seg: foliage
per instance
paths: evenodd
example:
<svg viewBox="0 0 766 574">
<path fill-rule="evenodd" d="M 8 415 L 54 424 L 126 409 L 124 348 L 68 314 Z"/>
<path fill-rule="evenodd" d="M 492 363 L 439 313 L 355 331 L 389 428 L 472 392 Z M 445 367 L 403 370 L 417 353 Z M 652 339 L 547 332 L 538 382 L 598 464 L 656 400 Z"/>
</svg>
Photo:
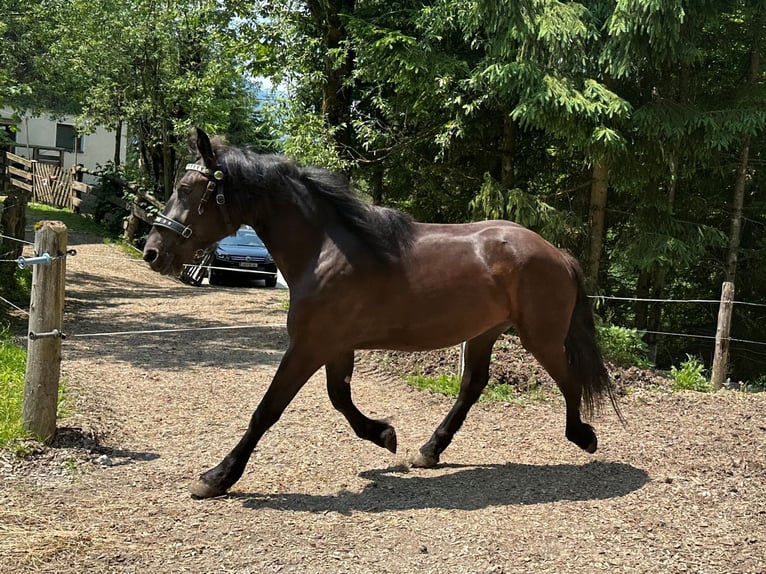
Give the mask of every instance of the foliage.
<svg viewBox="0 0 766 574">
<path fill-rule="evenodd" d="M 648 356 L 648 348 L 641 335 L 637 330 L 611 325 L 597 327 L 598 342 L 605 359 L 623 367 L 633 366 L 643 368 L 647 368 L 651 366 Z"/>
<path fill-rule="evenodd" d="M 230 133 L 232 141 L 239 142 L 261 136 L 256 91 L 242 73 L 236 24 L 243 8 L 238 2 L 222 3 L 212 0 L 175 2 L 91 0 L 54 0 L 44 3 L 45 17 L 15 24 L 26 29 L 8 31 L 9 37 L 16 33 L 39 38 L 21 56 L 25 68 L 16 75 L 23 78 L 27 89 L 8 101 L 16 107 L 44 112 L 79 114 L 81 132 L 86 133 L 99 123 L 114 129 L 129 129 L 135 139 L 137 156 L 160 199 L 172 187 L 179 156 L 186 152 L 185 134 L 193 124 L 215 133 Z M 20 11 L 34 13 L 35 7 L 29 6 Z M 49 98 L 49 94 L 58 94 L 58 99 Z"/>
<path fill-rule="evenodd" d="M 766 392 L 766 375 L 762 375 L 753 381 L 745 383 L 743 386 L 743 390 L 746 392 L 755 393 Z"/>
<path fill-rule="evenodd" d="M 680 367 L 671 366 L 671 377 L 673 380 L 673 390 L 689 390 L 701 392 L 709 392 L 712 388 L 709 381 L 704 374 L 705 366 L 699 358 L 687 354 L 687 359 L 682 363 Z"/>
<path fill-rule="evenodd" d="M 138 144 L 133 158 L 148 175 L 149 189 L 166 190 L 183 151 L 183 131 L 192 123 L 263 150 L 281 149 L 303 162 L 343 171 L 373 202 L 406 210 L 419 219 L 435 223 L 487 218 L 509 218 L 534 229 L 582 260 L 597 292 L 641 299 L 634 304 L 606 301 L 602 310 L 611 322 L 643 331 L 655 364 L 665 369 L 690 354 L 709 357 L 709 343 L 659 336 L 652 332 L 714 333 L 715 313 L 705 308 L 659 303 L 665 299 L 711 299 L 719 292 L 722 278 L 736 268 L 739 299 L 761 303 L 766 289 L 766 203 L 763 199 L 766 120 L 766 11 L 763 4 L 736 0 L 696 3 L 685 0 L 593 0 L 588 2 L 457 0 L 378 0 L 217 2 L 213 0 L 177 3 L 49 0 L 22 11 L 19 0 L 0 0 L 8 13 L 0 25 L 0 99 L 13 104 L 76 111 L 113 126 L 124 124 Z M 736 308 L 734 320 L 740 338 L 766 341 L 766 323 L 759 309 Z M 733 350 L 733 376 L 756 380 L 765 370 L 759 353 Z M 607 175 L 606 197 L 593 184 L 593 172 Z M 275 92 L 257 87 L 265 76 Z"/>
</svg>

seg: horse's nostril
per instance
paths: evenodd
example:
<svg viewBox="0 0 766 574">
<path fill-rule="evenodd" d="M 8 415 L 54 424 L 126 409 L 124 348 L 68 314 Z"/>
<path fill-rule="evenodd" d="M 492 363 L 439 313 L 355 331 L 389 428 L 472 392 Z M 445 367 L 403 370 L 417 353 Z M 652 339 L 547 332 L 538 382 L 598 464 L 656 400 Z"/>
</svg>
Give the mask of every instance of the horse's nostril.
<svg viewBox="0 0 766 574">
<path fill-rule="evenodd" d="M 158 255 L 158 251 L 155 249 L 145 249 L 143 255 L 144 261 L 151 264 L 157 259 Z"/>
</svg>

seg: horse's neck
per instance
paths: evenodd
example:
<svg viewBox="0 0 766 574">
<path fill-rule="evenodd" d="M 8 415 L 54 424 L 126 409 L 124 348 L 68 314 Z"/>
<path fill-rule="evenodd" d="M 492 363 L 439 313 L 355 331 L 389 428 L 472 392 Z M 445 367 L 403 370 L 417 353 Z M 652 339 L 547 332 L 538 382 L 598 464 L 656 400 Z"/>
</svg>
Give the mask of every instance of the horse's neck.
<svg viewBox="0 0 766 574">
<path fill-rule="evenodd" d="M 267 206 L 263 205 L 257 214 L 246 214 L 246 223 L 254 228 L 263 241 L 288 284 L 302 275 L 308 267 L 315 264 L 326 237 L 323 227 L 308 219 L 295 205 L 278 202 Z"/>
</svg>

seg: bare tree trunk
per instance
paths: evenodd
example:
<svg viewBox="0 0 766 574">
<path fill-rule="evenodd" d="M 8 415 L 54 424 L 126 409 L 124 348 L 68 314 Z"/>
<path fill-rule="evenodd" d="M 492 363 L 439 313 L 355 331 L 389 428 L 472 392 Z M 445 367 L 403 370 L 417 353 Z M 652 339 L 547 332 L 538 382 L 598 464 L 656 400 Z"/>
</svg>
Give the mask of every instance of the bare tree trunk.
<svg viewBox="0 0 766 574">
<path fill-rule="evenodd" d="M 595 290 L 598 284 L 598 278 L 602 252 L 603 239 L 605 228 L 605 209 L 607 201 L 608 181 L 608 168 L 604 160 L 599 160 L 593 164 L 590 203 L 590 245 L 586 281 L 590 290 Z"/>
<path fill-rule="evenodd" d="M 347 157 L 352 143 L 350 120 L 350 113 L 352 97 L 352 90 L 349 82 L 354 66 L 354 54 L 350 47 L 343 47 L 348 37 L 341 18 L 342 13 L 349 14 L 353 12 L 356 0 L 309 0 L 308 5 L 316 24 L 323 30 L 325 55 L 325 82 L 323 90 L 322 112 L 329 126 L 334 128 L 334 138 L 341 157 Z M 340 61 L 336 54 L 345 49 L 344 57 Z"/>
<path fill-rule="evenodd" d="M 162 146 L 162 175 L 163 197 L 167 199 L 171 195 L 173 186 L 173 174 L 174 170 L 171 138 L 172 134 L 172 130 L 169 123 L 166 119 L 163 123 Z"/>
<path fill-rule="evenodd" d="M 726 281 L 734 282 L 737 268 L 738 256 L 741 238 L 743 208 L 748 164 L 749 160 L 750 136 L 748 135 L 744 137 L 741 149 L 734 189 L 734 194 L 731 215 L 729 239 L 727 255 L 727 260 L 725 273 Z"/>
<path fill-rule="evenodd" d="M 734 283 L 736 273 L 742 228 L 742 219 L 751 139 L 750 134 L 744 134 L 742 141 L 739 160 L 737 168 L 732 205 L 730 229 L 725 275 L 727 281 Z M 757 81 L 760 67 L 760 55 L 757 44 L 754 43 L 751 52 L 750 64 L 748 76 L 748 84 L 752 85 Z"/>
<path fill-rule="evenodd" d="M 372 169 L 370 186 L 371 186 L 372 201 L 374 205 L 382 205 L 384 197 L 384 171 L 382 163 L 376 163 Z"/>
<path fill-rule="evenodd" d="M 122 138 L 123 122 L 120 120 L 117 125 L 115 135 L 115 144 L 113 160 L 115 168 L 119 167 L 121 163 L 121 142 Z"/>
<path fill-rule="evenodd" d="M 516 126 L 513 120 L 510 116 L 510 113 L 504 110 L 503 117 L 503 136 L 501 146 L 501 164 L 500 183 L 504 188 L 509 189 L 513 187 L 515 180 L 514 165 L 515 143 Z"/>
</svg>

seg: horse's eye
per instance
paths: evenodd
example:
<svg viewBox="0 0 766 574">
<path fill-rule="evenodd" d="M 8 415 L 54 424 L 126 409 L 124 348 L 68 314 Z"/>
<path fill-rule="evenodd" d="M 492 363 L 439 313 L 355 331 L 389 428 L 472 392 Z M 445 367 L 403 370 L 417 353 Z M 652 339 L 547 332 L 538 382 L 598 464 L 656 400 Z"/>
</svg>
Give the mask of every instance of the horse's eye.
<svg viewBox="0 0 766 574">
<path fill-rule="evenodd" d="M 178 191 L 180 194 L 189 195 L 191 192 L 191 188 L 187 185 L 183 185 L 179 186 Z"/>
</svg>

